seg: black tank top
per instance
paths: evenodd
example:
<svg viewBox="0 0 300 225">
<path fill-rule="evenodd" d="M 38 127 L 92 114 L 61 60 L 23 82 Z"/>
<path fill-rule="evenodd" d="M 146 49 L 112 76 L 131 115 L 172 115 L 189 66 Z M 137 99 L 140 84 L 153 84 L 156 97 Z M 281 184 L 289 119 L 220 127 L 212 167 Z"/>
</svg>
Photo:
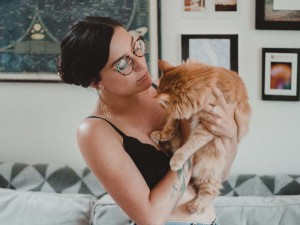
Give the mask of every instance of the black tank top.
<svg viewBox="0 0 300 225">
<path fill-rule="evenodd" d="M 170 168 L 169 166 L 170 156 L 166 152 L 157 150 L 154 146 L 149 144 L 143 143 L 137 139 L 126 135 L 119 129 L 109 121 L 101 117 L 94 116 L 90 116 L 87 118 L 98 118 L 104 120 L 110 124 L 123 138 L 123 146 L 125 150 L 134 162 L 137 167 L 144 178 L 149 188 L 152 189 L 162 178 L 166 174 Z"/>
</svg>

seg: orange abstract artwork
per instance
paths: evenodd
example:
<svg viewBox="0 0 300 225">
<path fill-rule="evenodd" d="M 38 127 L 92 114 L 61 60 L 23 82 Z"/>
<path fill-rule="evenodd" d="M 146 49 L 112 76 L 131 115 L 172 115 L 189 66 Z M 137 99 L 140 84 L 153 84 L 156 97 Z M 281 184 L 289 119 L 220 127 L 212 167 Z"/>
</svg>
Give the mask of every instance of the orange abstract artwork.
<svg viewBox="0 0 300 225">
<path fill-rule="evenodd" d="M 285 63 L 277 62 L 272 62 L 271 65 L 271 81 L 270 79 L 271 84 L 270 85 L 271 89 L 291 89 L 292 73 L 292 63 L 288 63 L 284 62 Z"/>
</svg>

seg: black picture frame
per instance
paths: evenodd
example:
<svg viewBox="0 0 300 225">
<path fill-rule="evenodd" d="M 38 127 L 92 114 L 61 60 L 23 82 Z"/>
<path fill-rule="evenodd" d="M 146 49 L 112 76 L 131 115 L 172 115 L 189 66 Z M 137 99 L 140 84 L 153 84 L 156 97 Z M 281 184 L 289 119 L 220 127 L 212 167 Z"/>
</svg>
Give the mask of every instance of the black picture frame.
<svg viewBox="0 0 300 225">
<path fill-rule="evenodd" d="M 182 56 L 182 60 L 187 60 L 188 58 L 201 61 L 201 62 L 215 66 L 220 66 L 225 68 L 231 70 L 238 72 L 238 34 L 182 34 L 181 37 Z M 210 48 L 209 49 L 210 52 L 215 52 L 215 55 L 226 57 L 224 60 L 228 66 L 223 66 L 223 64 L 214 63 L 204 49 Z M 196 52 L 203 55 L 199 57 L 194 57 L 190 52 L 190 47 L 195 50 L 194 46 L 190 46 L 191 40 L 198 40 L 199 44 L 198 47 L 202 49 Z M 221 53 L 217 51 L 227 51 Z M 207 59 L 208 60 L 203 60 L 203 57 Z M 207 44 L 209 42 L 213 45 Z M 220 46 L 224 44 L 227 46 Z"/>
<path fill-rule="evenodd" d="M 274 6 L 273 5 L 273 0 L 256 0 L 256 9 L 255 28 L 259 30 L 300 30 L 300 15 L 300 10 L 270 10 L 270 7 Z M 289 15 L 295 15 L 295 13 L 298 17 L 293 17 L 294 21 L 290 20 L 289 19 Z"/>
<path fill-rule="evenodd" d="M 300 57 L 300 49 L 284 48 L 263 48 L 262 51 L 262 100 L 287 101 L 300 101 L 299 95 Z"/>
</svg>

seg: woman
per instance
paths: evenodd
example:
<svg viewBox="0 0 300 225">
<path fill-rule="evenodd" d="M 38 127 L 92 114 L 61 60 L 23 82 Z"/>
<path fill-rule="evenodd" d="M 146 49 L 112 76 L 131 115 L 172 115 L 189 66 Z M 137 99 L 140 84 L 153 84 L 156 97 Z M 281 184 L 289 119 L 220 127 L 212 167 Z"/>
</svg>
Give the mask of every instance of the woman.
<svg viewBox="0 0 300 225">
<path fill-rule="evenodd" d="M 181 173 L 170 170 L 169 163 L 170 157 L 162 151 L 156 151 L 160 148 L 148 136 L 153 131 L 162 129 L 165 119 L 164 111 L 153 97 L 156 93 L 149 74 L 144 56 L 145 52 L 145 46 L 141 36 L 133 36 L 129 33 L 117 22 L 110 18 L 96 17 L 88 17 L 84 20 L 78 22 L 70 28 L 61 44 L 61 55 L 58 61 L 58 71 L 63 80 L 67 83 L 95 88 L 101 94 L 91 115 L 82 122 L 78 128 L 77 137 L 80 150 L 87 164 L 100 181 L 109 194 L 137 225 L 179 224 L 174 221 L 187 222 L 181 224 L 217 224 L 213 206 L 209 207 L 204 214 L 192 214 L 188 211 L 187 203 L 195 197 L 195 191 L 188 183 L 191 176 L 190 161 L 186 163 Z M 229 171 L 237 149 L 237 143 L 236 136 L 237 128 L 234 118 L 235 105 L 226 104 L 225 99 L 217 88 L 214 92 L 218 100 L 217 111 L 212 110 L 212 106 L 208 105 L 206 110 L 211 115 L 202 123 L 213 133 L 221 137 L 227 151 L 227 166 Z M 183 135 L 188 134 L 188 121 L 183 121 L 182 125 Z M 179 189 L 182 185 L 184 189 Z"/>
</svg>

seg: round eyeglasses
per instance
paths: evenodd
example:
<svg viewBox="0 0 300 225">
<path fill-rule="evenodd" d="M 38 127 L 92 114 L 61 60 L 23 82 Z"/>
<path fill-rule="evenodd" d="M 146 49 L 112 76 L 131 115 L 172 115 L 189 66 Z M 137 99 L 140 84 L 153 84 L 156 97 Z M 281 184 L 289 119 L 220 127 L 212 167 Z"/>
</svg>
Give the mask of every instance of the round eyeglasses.
<svg viewBox="0 0 300 225">
<path fill-rule="evenodd" d="M 134 43 L 132 47 L 132 53 L 131 55 L 128 55 L 123 57 L 119 60 L 117 61 L 113 67 L 115 70 L 124 76 L 131 74 L 134 68 L 134 61 L 131 57 L 131 56 L 132 54 L 134 55 L 138 57 L 143 57 L 145 54 L 146 50 L 146 46 L 142 36 L 139 36 Z"/>
</svg>

